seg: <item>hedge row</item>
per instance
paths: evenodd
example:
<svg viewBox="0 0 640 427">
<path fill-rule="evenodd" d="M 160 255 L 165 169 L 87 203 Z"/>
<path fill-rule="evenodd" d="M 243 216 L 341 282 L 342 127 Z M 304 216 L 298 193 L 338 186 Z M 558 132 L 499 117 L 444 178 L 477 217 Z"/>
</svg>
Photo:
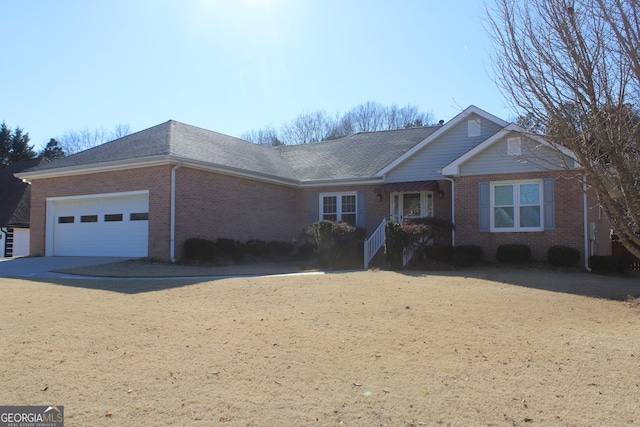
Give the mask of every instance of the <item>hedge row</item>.
<svg viewBox="0 0 640 427">
<path fill-rule="evenodd" d="M 258 257 L 269 257 L 288 256 L 293 254 L 294 250 L 294 244 L 287 242 L 277 241 L 267 242 L 259 240 L 250 240 L 246 242 L 242 242 L 231 239 L 219 238 L 214 241 L 200 238 L 191 238 L 184 243 L 185 257 L 192 260 L 211 260 L 217 257 L 241 260 L 248 254 Z"/>
</svg>

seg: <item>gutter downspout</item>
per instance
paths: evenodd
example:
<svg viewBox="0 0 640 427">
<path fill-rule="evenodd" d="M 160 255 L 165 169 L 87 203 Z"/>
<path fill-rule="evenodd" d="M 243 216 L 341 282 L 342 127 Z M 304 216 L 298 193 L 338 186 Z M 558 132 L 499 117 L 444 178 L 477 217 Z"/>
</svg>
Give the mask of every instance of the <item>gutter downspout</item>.
<svg viewBox="0 0 640 427">
<path fill-rule="evenodd" d="M 452 178 L 448 178 L 443 176 L 443 179 L 451 182 L 451 221 L 455 226 L 455 183 L 453 179 Z M 456 247 L 455 246 L 455 227 L 452 231 L 452 246 Z"/>
<path fill-rule="evenodd" d="M 181 160 L 177 165 L 172 168 L 171 173 L 171 199 L 170 201 L 171 205 L 170 228 L 170 260 L 173 264 L 176 262 L 175 255 L 175 247 L 176 213 L 176 171 L 183 166 Z"/>
<path fill-rule="evenodd" d="M 584 266 L 587 271 L 590 272 L 592 268 L 589 268 L 589 232 L 587 212 L 588 205 L 587 196 L 587 190 L 586 175 L 583 175 L 583 212 L 584 234 Z"/>
</svg>

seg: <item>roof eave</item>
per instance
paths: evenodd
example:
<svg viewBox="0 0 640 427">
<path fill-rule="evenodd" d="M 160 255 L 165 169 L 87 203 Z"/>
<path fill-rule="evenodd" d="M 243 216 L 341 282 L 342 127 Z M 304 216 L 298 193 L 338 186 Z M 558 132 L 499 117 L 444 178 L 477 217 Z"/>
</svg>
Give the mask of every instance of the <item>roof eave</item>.
<svg viewBox="0 0 640 427">
<path fill-rule="evenodd" d="M 147 167 L 171 164 L 171 156 L 161 155 L 163 156 L 154 156 L 140 159 L 130 160 L 131 159 L 123 160 L 88 164 L 50 169 L 31 171 L 26 171 L 14 174 L 16 178 L 29 181 L 37 179 L 43 179 L 69 176 L 90 174 L 123 170 L 134 168 Z"/>
<path fill-rule="evenodd" d="M 299 184 L 300 187 L 305 188 L 313 188 L 333 186 L 343 186 L 366 185 L 378 185 L 386 182 L 385 181 L 384 177 L 375 176 L 377 177 L 361 178 L 362 177 L 353 178 L 328 179 L 318 180 L 311 180 L 301 181 Z"/>
<path fill-rule="evenodd" d="M 173 157 L 173 163 L 182 162 L 183 166 L 191 167 L 197 169 L 221 173 L 228 175 L 260 181 L 283 185 L 290 186 L 296 186 L 299 184 L 299 180 L 285 177 L 280 177 L 273 175 L 250 171 L 244 169 L 225 166 L 197 160 L 183 158 Z"/>
</svg>

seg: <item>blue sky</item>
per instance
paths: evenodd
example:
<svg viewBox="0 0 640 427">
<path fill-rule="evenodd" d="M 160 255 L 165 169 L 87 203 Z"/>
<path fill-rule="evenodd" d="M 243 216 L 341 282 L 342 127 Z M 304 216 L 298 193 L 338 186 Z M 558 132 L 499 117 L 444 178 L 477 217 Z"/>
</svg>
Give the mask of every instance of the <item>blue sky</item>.
<svg viewBox="0 0 640 427">
<path fill-rule="evenodd" d="M 472 103 L 505 120 L 513 116 L 492 78 L 490 59 L 491 45 L 483 26 L 484 3 L 477 0 L 438 1 L 424 0 L 120 0 L 65 1 L 32 0 L 3 2 L 0 41 L 2 47 L 0 121 L 25 129 L 38 149 L 67 130 L 102 127 L 110 130 L 118 123 L 129 124 L 131 131 L 138 131 L 172 119 L 234 136 L 270 125 L 276 128 L 305 111 L 324 110 L 333 115 L 370 100 L 385 105 L 415 105 L 438 120 L 448 120 Z"/>
</svg>

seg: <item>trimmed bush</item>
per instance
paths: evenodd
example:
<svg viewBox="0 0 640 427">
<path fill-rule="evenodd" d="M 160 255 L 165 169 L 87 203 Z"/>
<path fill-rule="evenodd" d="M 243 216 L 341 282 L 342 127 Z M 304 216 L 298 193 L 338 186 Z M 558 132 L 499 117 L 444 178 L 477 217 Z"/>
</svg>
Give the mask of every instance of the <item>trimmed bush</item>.
<svg viewBox="0 0 640 427">
<path fill-rule="evenodd" d="M 267 255 L 267 242 L 260 240 L 248 240 L 245 244 L 247 252 L 252 255 L 257 257 L 261 257 Z"/>
<path fill-rule="evenodd" d="M 267 251 L 270 256 L 288 256 L 292 254 L 294 249 L 294 245 L 292 243 L 283 241 L 272 241 L 267 244 Z"/>
<path fill-rule="evenodd" d="M 403 268 L 403 254 L 405 246 L 407 242 L 407 238 L 402 226 L 399 222 L 392 221 L 385 224 L 385 252 L 386 258 L 392 270 L 399 270 Z"/>
<path fill-rule="evenodd" d="M 557 267 L 570 267 L 574 266 L 579 262 L 580 258 L 580 251 L 574 248 L 566 246 L 558 245 L 557 246 L 553 246 L 548 249 L 547 257 L 550 264 Z"/>
<path fill-rule="evenodd" d="M 523 263 L 529 261 L 531 257 L 531 251 L 529 246 L 520 244 L 506 244 L 500 245 L 497 249 L 496 258 L 499 262 L 503 263 L 516 264 Z"/>
<path fill-rule="evenodd" d="M 454 251 L 454 247 L 450 245 L 440 244 L 435 244 L 433 245 L 424 246 L 422 252 L 425 258 L 441 262 L 447 263 L 451 262 Z"/>
<path fill-rule="evenodd" d="M 336 269 L 360 267 L 362 261 L 363 251 L 363 243 L 365 235 L 365 230 L 349 224 L 345 222 L 339 222 L 322 220 L 312 224 L 311 231 L 316 241 L 318 258 L 322 268 Z"/>
<path fill-rule="evenodd" d="M 297 254 L 298 258 L 305 260 L 307 260 L 313 257 L 313 255 L 317 253 L 317 249 L 315 244 L 311 243 L 304 243 L 300 245 L 299 245 L 297 249 Z"/>
<path fill-rule="evenodd" d="M 212 241 L 200 238 L 191 238 L 186 241 L 184 245 L 185 255 L 188 258 L 194 260 L 207 260 L 211 259 L 215 256 L 217 256 L 219 252 L 215 243 Z"/>
<path fill-rule="evenodd" d="M 480 246 L 472 245 L 463 245 L 459 246 L 456 246 L 451 259 L 452 263 L 458 266 L 470 266 L 477 262 L 481 260 L 483 255 L 483 251 Z"/>
<path fill-rule="evenodd" d="M 594 272 L 605 274 L 610 274 L 616 272 L 622 274 L 628 269 L 630 265 L 630 261 L 625 258 L 610 256 L 591 256 L 589 259 L 589 264 L 591 268 Z"/>
</svg>

